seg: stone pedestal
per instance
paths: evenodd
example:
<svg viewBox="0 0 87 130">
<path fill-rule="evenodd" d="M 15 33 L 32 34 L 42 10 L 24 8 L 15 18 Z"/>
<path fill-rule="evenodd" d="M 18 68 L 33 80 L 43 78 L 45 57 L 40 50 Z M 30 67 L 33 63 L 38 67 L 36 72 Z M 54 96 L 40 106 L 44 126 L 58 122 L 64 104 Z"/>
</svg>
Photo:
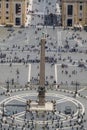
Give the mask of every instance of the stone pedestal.
<svg viewBox="0 0 87 130">
<path fill-rule="evenodd" d="M 53 103 L 49 102 L 45 102 L 45 104 L 43 105 L 39 105 L 39 103 L 35 101 L 31 101 L 31 103 L 29 104 L 27 104 L 27 106 L 26 110 L 29 111 L 38 111 L 36 112 L 45 111 L 53 111 Z"/>
</svg>

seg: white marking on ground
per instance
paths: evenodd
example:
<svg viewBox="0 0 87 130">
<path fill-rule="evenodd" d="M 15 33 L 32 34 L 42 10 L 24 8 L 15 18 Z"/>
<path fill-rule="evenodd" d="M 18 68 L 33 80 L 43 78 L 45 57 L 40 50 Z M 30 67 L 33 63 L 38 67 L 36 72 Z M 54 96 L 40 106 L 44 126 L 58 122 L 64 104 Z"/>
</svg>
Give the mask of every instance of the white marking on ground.
<svg viewBox="0 0 87 130">
<path fill-rule="evenodd" d="M 57 103 L 60 103 L 68 101 L 67 100 L 66 96 L 65 98 L 57 100 L 56 104 Z"/>
<path fill-rule="evenodd" d="M 7 89 L 1 86 L 0 87 L 1 89 L 6 90 L 7 90 Z"/>
<path fill-rule="evenodd" d="M 77 91 L 79 92 L 84 91 L 87 87 L 85 87 L 79 90 Z"/>
<path fill-rule="evenodd" d="M 29 64 L 29 68 L 28 75 L 28 82 L 30 82 L 31 70 L 31 64 Z"/>
<path fill-rule="evenodd" d="M 57 40 L 58 46 L 62 46 L 62 40 L 61 35 L 61 31 L 58 31 L 57 29 Z"/>
<path fill-rule="evenodd" d="M 26 101 L 27 100 L 21 97 L 17 96 L 16 97 L 15 99 L 17 100 L 25 103 Z"/>
<path fill-rule="evenodd" d="M 17 117 L 14 118 L 19 118 L 19 117 L 24 115 L 25 113 L 25 111 L 18 113 L 13 115 Z"/>
</svg>

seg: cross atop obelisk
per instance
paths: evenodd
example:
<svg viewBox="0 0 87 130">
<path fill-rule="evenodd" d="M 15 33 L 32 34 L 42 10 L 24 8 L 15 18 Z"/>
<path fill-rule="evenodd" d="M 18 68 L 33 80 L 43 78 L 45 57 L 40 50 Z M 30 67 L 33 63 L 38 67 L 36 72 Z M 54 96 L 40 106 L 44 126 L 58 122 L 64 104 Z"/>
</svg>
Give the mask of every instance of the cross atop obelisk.
<svg viewBox="0 0 87 130">
<path fill-rule="evenodd" d="M 43 32 L 43 36 L 41 40 L 41 48 L 40 61 L 40 81 L 39 86 L 40 84 L 39 89 L 39 95 L 38 93 L 39 101 L 39 105 L 41 105 L 41 106 L 45 104 L 45 48 L 46 38 L 44 33 Z"/>
</svg>

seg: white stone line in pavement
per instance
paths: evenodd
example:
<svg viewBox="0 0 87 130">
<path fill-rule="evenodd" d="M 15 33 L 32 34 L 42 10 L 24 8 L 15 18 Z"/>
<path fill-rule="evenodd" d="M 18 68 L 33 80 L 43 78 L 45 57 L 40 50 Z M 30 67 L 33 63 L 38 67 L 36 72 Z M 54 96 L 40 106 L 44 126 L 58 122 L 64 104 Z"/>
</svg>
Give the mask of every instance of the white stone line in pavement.
<svg viewBox="0 0 87 130">
<path fill-rule="evenodd" d="M 26 103 L 26 100 L 18 96 L 15 98 L 15 99 L 22 102 Z"/>
<path fill-rule="evenodd" d="M 59 98 L 65 98 L 69 101 L 70 101 L 76 105 L 78 108 L 78 104 L 80 104 L 82 108 L 82 115 L 85 111 L 85 109 L 83 104 L 79 101 L 70 97 L 65 96 L 65 95 L 56 94 L 57 95 L 58 95 Z M 53 95 L 55 98 L 55 95 L 54 93 L 51 93 L 47 95 L 51 96 L 50 95 L 51 94 L 52 97 Z M 74 115 L 75 117 L 77 115 L 77 111 Z"/>
<path fill-rule="evenodd" d="M 17 100 L 17 95 L 15 96 L 13 96 L 5 99 L 0 102 L 0 105 L 4 103 L 6 104 L 12 101 L 13 100 Z M 21 99 L 18 100 L 22 102 L 26 102 L 26 100 L 24 101 L 23 100 L 20 96 Z"/>
<path fill-rule="evenodd" d="M 17 100 L 15 99 L 17 98 L 13 97 L 4 102 L 5 105 L 12 101 L 13 100 Z"/>
<path fill-rule="evenodd" d="M 1 86 L 0 87 L 1 89 L 6 90 L 7 90 L 7 89 Z"/>
<path fill-rule="evenodd" d="M 18 94 L 17 96 L 23 97 L 32 96 L 37 96 L 39 94 L 37 93 L 27 93 L 23 94 Z"/>
<path fill-rule="evenodd" d="M 23 66 L 23 63 L 12 63 L 12 65 L 17 66 L 15 65 L 22 66 Z M 3 66 L 7 66 L 11 63 L 4 63 Z M 2 63 L 0 63 L 0 64 L 2 67 Z M 29 65 L 29 64 L 28 63 L 28 65 Z"/>
<path fill-rule="evenodd" d="M 25 103 L 27 101 L 22 98 L 17 96 L 15 97 L 13 97 L 4 102 L 5 104 L 5 105 L 13 100 L 17 100 Z"/>
<path fill-rule="evenodd" d="M 21 112 L 13 115 L 17 117 L 14 118 L 19 118 L 19 117 L 24 115 L 25 113 L 25 111 L 23 111 Z"/>
<path fill-rule="evenodd" d="M 67 100 L 66 96 L 65 98 L 57 100 L 56 103 L 60 103 L 68 101 Z"/>
<path fill-rule="evenodd" d="M 6 98 L 0 102 L 0 105 L 12 98 L 13 97 L 8 97 L 10 98 Z"/>
<path fill-rule="evenodd" d="M 66 127 L 66 126 L 62 128 L 65 130 L 69 130 L 73 127 L 72 126 Z M 74 128 L 81 127 L 79 125 L 75 125 Z M 55 130 L 60 130 L 58 128 Z"/>
<path fill-rule="evenodd" d="M 85 111 L 84 105 L 82 103 L 75 99 L 68 97 L 64 95 L 58 94 L 56 94 L 57 97 L 61 98 L 65 98 L 70 101 L 74 103 L 76 105 L 80 104 L 82 107 L 82 113 L 86 112 Z M 34 94 L 34 96 L 38 94 L 36 93 L 28 93 L 24 94 L 18 94 L 18 96 L 22 97 L 29 96 L 33 96 Z M 46 96 L 54 96 L 55 97 L 55 94 L 53 93 L 46 93 Z"/>
<path fill-rule="evenodd" d="M 62 116 L 65 116 L 66 119 L 66 115 L 69 119 L 71 116 L 69 115 L 64 114 L 66 113 L 61 113 Z"/>
<path fill-rule="evenodd" d="M 28 76 L 28 82 L 30 82 L 31 70 L 31 64 L 29 64 Z"/>
<path fill-rule="evenodd" d="M 66 97 L 67 101 L 70 101 L 77 106 L 76 107 L 78 107 L 78 104 L 80 104 L 82 106 L 82 113 L 84 113 L 85 111 L 83 104 L 77 100 L 73 99 L 69 97 Z M 78 114 L 78 109 L 77 112 L 74 114 L 75 117 Z M 78 102 L 79 102 L 79 103 Z"/>
<path fill-rule="evenodd" d="M 63 101 L 65 100 L 62 101 L 62 100 L 59 102 L 56 103 L 61 103 L 67 101 L 71 101 L 74 105 L 75 103 L 76 107 L 78 107 L 78 103 L 77 103 L 74 101 L 70 99 L 66 98 L 65 99 L 67 100 Z M 78 109 L 76 113 L 74 113 L 74 117 L 77 116 L 78 112 Z"/>
<path fill-rule="evenodd" d="M 52 93 L 47 93 L 44 95 L 49 96 L 61 98 L 68 98 L 64 95 Z"/>
<path fill-rule="evenodd" d="M 23 124 L 24 120 L 25 119 L 19 118 L 15 118 L 15 122 L 19 123 L 19 122 Z M 20 125 L 21 125 L 21 124 L 20 123 Z"/>
<path fill-rule="evenodd" d="M 62 117 L 64 121 L 64 119 L 66 119 L 65 115 L 61 113 L 60 114 L 57 112 L 55 112 L 56 115 Z"/>
<path fill-rule="evenodd" d="M 75 113 L 73 118 L 71 119 L 69 119 L 62 122 L 66 122 L 72 120 L 72 121 L 76 119 L 77 119 L 78 109 L 76 113 Z M 85 109 L 83 104 L 82 103 L 75 99 L 78 103 L 79 102 L 80 106 L 81 104 L 82 110 L 82 115 L 85 111 Z"/>
<path fill-rule="evenodd" d="M 67 97 L 64 98 L 59 100 L 57 100 L 59 101 L 55 103 L 60 103 L 68 101 L 71 101 L 74 105 L 75 103 L 76 107 L 78 107 L 78 103 L 76 101 L 72 101 L 74 100 L 70 98 L 70 99 Z M 78 109 L 76 113 L 74 113 L 74 117 L 77 116 L 78 112 Z"/>
<path fill-rule="evenodd" d="M 57 29 L 57 39 L 58 47 L 61 46 L 62 46 L 62 42 L 61 31 L 58 31 Z"/>
<path fill-rule="evenodd" d="M 63 98 L 65 98 L 69 101 L 70 101 L 76 105 L 77 108 L 79 103 L 81 106 L 81 113 L 83 114 L 85 111 L 84 105 L 79 101 L 70 97 L 64 96 L 66 95 L 56 94 L 55 96 L 55 93 L 46 93 L 46 96 L 51 96 L 61 98 L 65 99 Z M 10 97 L 6 99 L 1 102 L 0 101 L 0 105 L 2 103 L 7 103 L 11 101 L 17 97 L 17 96 L 22 97 L 29 96 L 33 96 L 34 94 L 34 96 L 38 94 L 36 93 L 26 93 L 24 94 L 20 94 Z M 63 122 L 66 122 L 68 121 L 71 120 L 69 119 L 74 120 L 78 117 L 76 117 L 78 113 L 78 108 L 77 111 L 74 115 L 73 119 L 72 119 L 71 118 L 66 120 L 63 120 Z M 20 116 L 24 115 L 24 110 L 23 112 L 17 113 L 17 118 L 20 123 L 21 121 L 22 123 L 22 119 L 18 119 Z M 15 114 L 15 116 L 16 116 L 16 115 Z M 17 121 L 17 120 L 16 119 L 16 121 Z"/>
<path fill-rule="evenodd" d="M 23 123 L 24 121 L 24 120 L 20 118 L 17 118 L 15 119 L 17 123 L 18 122 Z"/>
<path fill-rule="evenodd" d="M 87 87 L 85 87 L 79 90 L 77 91 L 79 92 L 84 91 Z"/>
<path fill-rule="evenodd" d="M 2 123 L 2 127 L 3 126 L 9 127 L 9 124 L 7 122 L 6 124 Z M 17 128 L 21 129 L 22 127 L 23 126 L 19 126 L 18 124 Z"/>
</svg>

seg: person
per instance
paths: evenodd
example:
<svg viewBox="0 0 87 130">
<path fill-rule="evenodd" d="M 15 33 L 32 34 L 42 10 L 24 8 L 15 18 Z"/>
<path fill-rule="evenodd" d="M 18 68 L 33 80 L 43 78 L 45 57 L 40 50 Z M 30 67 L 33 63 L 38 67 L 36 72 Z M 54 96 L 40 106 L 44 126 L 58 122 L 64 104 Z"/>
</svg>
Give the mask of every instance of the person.
<svg viewBox="0 0 87 130">
<path fill-rule="evenodd" d="M 55 29 L 55 24 L 53 24 L 53 29 Z"/>
</svg>

